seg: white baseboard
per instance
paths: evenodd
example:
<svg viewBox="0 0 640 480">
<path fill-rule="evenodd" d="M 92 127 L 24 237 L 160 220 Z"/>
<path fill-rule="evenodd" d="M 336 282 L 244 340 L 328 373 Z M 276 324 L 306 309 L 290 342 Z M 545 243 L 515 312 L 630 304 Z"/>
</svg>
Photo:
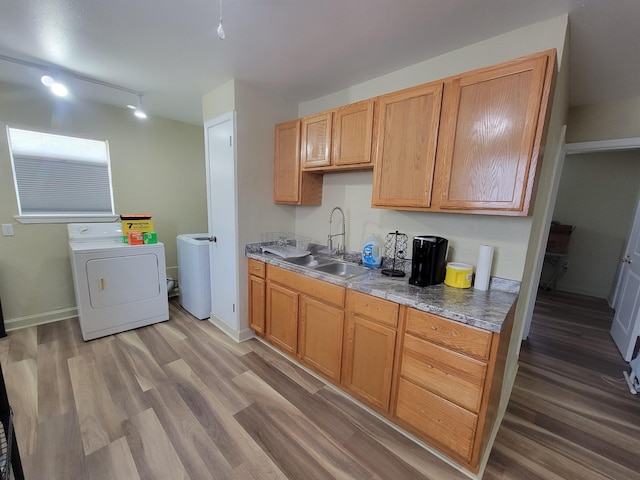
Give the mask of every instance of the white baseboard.
<svg viewBox="0 0 640 480">
<path fill-rule="evenodd" d="M 5 326 L 6 332 L 43 324 L 51 323 L 77 317 L 77 307 L 71 307 L 73 308 L 62 309 L 38 314 L 14 318 L 12 319 L 5 319 Z"/>
<path fill-rule="evenodd" d="M 224 321 L 215 315 L 211 315 L 211 317 L 207 320 L 232 339 L 238 343 L 254 338 L 255 334 L 253 330 L 249 328 L 246 328 L 239 331 L 235 330 Z"/>
</svg>

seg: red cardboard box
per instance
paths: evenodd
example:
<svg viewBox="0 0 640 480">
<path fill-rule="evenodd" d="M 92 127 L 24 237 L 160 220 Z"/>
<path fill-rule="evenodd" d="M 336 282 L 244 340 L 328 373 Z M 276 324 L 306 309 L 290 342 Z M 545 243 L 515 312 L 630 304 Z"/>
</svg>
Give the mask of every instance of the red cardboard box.
<svg viewBox="0 0 640 480">
<path fill-rule="evenodd" d="M 546 252 L 551 253 L 564 254 L 568 253 L 568 247 L 571 234 L 575 228 L 575 227 L 571 225 L 555 224 L 551 224 L 546 250 Z"/>
</svg>

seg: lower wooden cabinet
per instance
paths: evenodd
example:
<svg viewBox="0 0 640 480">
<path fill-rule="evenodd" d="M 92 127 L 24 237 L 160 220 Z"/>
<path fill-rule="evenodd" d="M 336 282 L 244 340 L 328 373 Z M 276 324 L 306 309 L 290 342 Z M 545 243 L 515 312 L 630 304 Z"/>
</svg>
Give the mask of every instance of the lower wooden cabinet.
<svg viewBox="0 0 640 480">
<path fill-rule="evenodd" d="M 249 274 L 248 287 L 249 309 L 249 327 L 253 329 L 257 335 L 263 337 L 265 333 L 265 278 L 265 264 L 250 258 L 248 261 L 248 270 Z"/>
<path fill-rule="evenodd" d="M 392 418 L 401 426 L 473 471 L 477 471 L 481 457 L 495 422 L 500 398 L 504 368 L 513 318 L 513 310 L 505 321 L 501 334 L 490 332 L 411 308 L 403 307 L 402 337 L 400 342 L 400 354 L 397 358 L 396 395 Z"/>
<path fill-rule="evenodd" d="M 347 321 L 343 356 L 342 385 L 351 393 L 366 403 L 384 412 L 389 411 L 396 339 L 396 330 L 399 306 L 391 302 L 350 290 L 347 293 Z"/>
<path fill-rule="evenodd" d="M 340 382 L 344 320 L 344 313 L 342 308 L 336 308 L 316 299 L 301 295 L 300 302 L 300 315 L 298 349 L 301 361 L 311 368 L 334 382 Z"/>
<path fill-rule="evenodd" d="M 269 265 L 267 269 L 267 294 L 266 337 L 268 341 L 285 352 L 300 359 L 301 362 L 326 378 L 339 383 L 341 370 L 344 321 L 344 288 Z"/>
<path fill-rule="evenodd" d="M 282 350 L 291 355 L 296 355 L 297 351 L 298 325 L 298 300 L 299 294 L 295 291 L 281 285 L 268 282 L 267 287 L 267 311 L 266 322 L 267 328 L 266 339 Z"/>
<path fill-rule="evenodd" d="M 503 324 L 501 333 L 493 333 L 412 308 L 305 276 L 257 261 L 249 270 L 250 325 L 259 334 L 262 326 L 266 340 L 389 419 L 472 472 L 477 472 L 497 418 L 515 307 L 515 303 Z"/>
</svg>

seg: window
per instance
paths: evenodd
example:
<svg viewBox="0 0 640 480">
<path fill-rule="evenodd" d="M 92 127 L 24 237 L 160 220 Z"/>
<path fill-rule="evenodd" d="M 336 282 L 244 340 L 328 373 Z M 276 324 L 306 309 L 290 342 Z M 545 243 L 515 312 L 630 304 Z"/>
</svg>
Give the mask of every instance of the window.
<svg viewBox="0 0 640 480">
<path fill-rule="evenodd" d="M 24 223 L 48 223 L 74 221 L 98 221 L 102 219 L 110 221 L 114 220 L 114 212 L 108 142 L 24 130 L 7 127 L 19 214 L 16 219 Z"/>
</svg>

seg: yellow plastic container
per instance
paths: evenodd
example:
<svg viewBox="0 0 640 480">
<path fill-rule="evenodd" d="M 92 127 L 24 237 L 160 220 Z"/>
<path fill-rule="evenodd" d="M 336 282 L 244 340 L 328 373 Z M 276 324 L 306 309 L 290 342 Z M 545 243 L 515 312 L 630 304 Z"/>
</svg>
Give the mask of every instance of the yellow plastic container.
<svg viewBox="0 0 640 480">
<path fill-rule="evenodd" d="M 468 264 L 453 262 L 449 262 L 446 267 L 446 273 L 444 283 L 447 285 L 458 288 L 470 288 L 471 286 L 473 274 L 473 266 Z"/>
</svg>

